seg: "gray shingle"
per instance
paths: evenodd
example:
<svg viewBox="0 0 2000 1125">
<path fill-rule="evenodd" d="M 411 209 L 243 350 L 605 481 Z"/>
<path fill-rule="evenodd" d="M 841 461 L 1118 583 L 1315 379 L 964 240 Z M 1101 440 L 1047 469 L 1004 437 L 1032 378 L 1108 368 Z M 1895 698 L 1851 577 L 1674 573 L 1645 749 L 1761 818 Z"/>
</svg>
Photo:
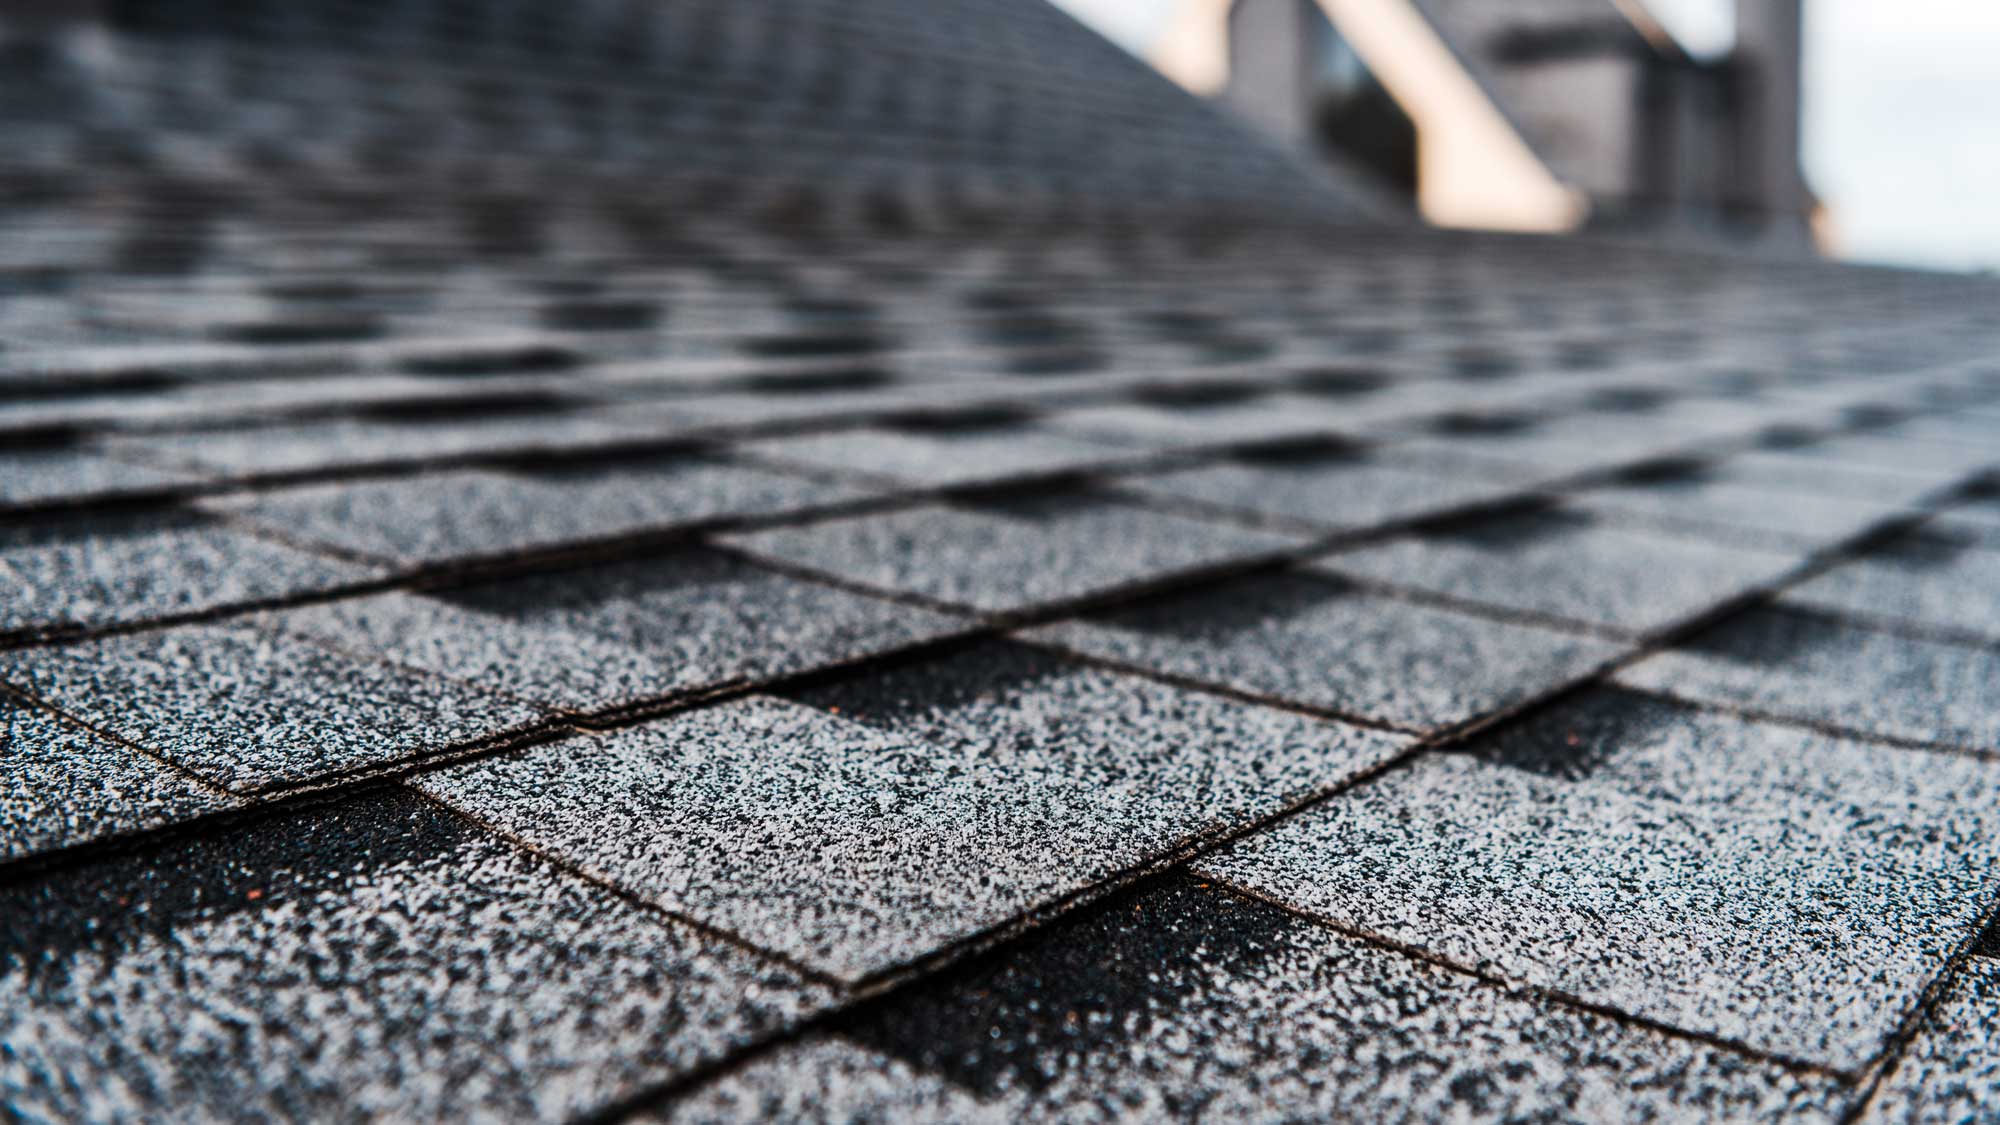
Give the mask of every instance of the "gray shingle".
<svg viewBox="0 0 2000 1125">
<path fill-rule="evenodd" d="M 1825 723 L 1871 735 L 2000 751 L 2000 651 L 1900 636 L 1773 609 L 1743 614 L 1710 629 L 1681 648 L 1664 652 L 1619 671 L 1617 678 L 1623 684 L 1692 701 L 1726 705 L 1784 718 Z"/>
<path fill-rule="evenodd" d="M 1864 501 L 1897 506 L 1913 506 L 1934 492 L 1960 479 L 1957 472 L 1925 472 L 1896 467 L 1847 463 L 1832 459 L 1800 456 L 1788 449 L 1742 451 L 1709 468 L 1710 478 L 1721 482 L 1786 492 Z"/>
<path fill-rule="evenodd" d="M 1804 462 L 1866 468 L 1947 483 L 2000 465 L 2000 452 L 1975 445 L 1946 442 L 1914 434 L 1901 436 L 1893 430 L 1839 436 L 1825 441 L 1785 450 L 1784 454 Z"/>
<path fill-rule="evenodd" d="M 1352 428 L 1356 418 L 1323 400 L 1300 394 L 1262 394 L 1247 386 L 1244 397 L 1209 403 L 1194 401 L 1179 404 L 1123 403 L 1073 408 L 1048 417 L 1047 425 L 1092 439 L 1148 448 L 1179 448 L 1333 434 Z"/>
<path fill-rule="evenodd" d="M 112 515 L 0 527 L 0 573 L 5 575 L 5 597 L 0 599 L 0 632 L 71 625 L 99 625 L 164 617 L 286 597 L 367 580 L 373 570 L 317 556 L 221 526 L 214 519 L 183 511 L 144 515 Z"/>
<path fill-rule="evenodd" d="M 8 780 L 0 796 L 0 862 L 165 825 L 234 806 L 235 801 L 132 749 L 108 741 L 43 711 L 0 696 L 0 775 Z"/>
<path fill-rule="evenodd" d="M 279 789 L 503 736 L 542 718 L 540 708 L 434 675 L 353 656 L 243 621 L 119 635 L 68 645 L 0 651 L 0 678 L 113 736 L 141 745 L 236 793 Z"/>
<path fill-rule="evenodd" d="M 1949 522 L 1970 531 L 1976 529 L 1991 541 L 2000 542 L 2000 496 L 1989 492 L 1969 497 L 1966 502 L 1949 510 Z"/>
<path fill-rule="evenodd" d="M 1800 549 L 1809 551 L 1834 546 L 1889 520 L 1911 516 L 1910 509 L 1843 496 L 1741 486 L 1700 473 L 1668 480 L 1621 484 L 1590 492 L 1573 503 L 1578 509 L 1632 517 L 1725 543 L 1767 547 L 1774 550 Z"/>
<path fill-rule="evenodd" d="M 1943 521 L 1788 589 L 1782 601 L 1862 620 L 1966 634 L 2000 642 L 2000 539 L 1987 539 L 1975 525 Z"/>
<path fill-rule="evenodd" d="M 1446 418 L 1438 433 L 1399 443 L 1398 450 L 1459 466 L 1464 473 L 1479 469 L 1491 472 L 1518 473 L 1534 469 L 1571 474 L 1595 471 L 1675 454 L 1713 436 L 1712 426 L 1674 428 L 1650 416 L 1635 414 L 1582 414 L 1549 418 L 1507 413 L 1491 417 Z"/>
<path fill-rule="evenodd" d="M 737 1068 L 658 1115 L 675 1122 L 815 1119 L 991 1122 L 1121 1119 L 1445 1121 L 1835 1120 L 1848 1095 L 1838 1084 L 1569 1008 L 1502 992 L 1470 978 L 1308 924 L 1267 905 L 1177 880 L 969 967 L 863 1017 Z"/>
<path fill-rule="evenodd" d="M 874 427 L 762 441 L 743 446 L 750 453 L 821 469 L 874 476 L 920 487 L 955 487 L 1100 469 L 1134 458 L 1132 451 L 1083 440 L 1028 423 L 927 431 Z"/>
<path fill-rule="evenodd" d="M 1562 509 L 1547 512 L 1489 517 L 1457 528 L 1401 538 L 1331 555 L 1314 565 L 1336 573 L 1637 636 L 1662 630 L 1777 581 L 1801 561 L 1798 555 L 1755 548 L 1711 545 L 1682 536 Z"/>
<path fill-rule="evenodd" d="M 691 548 L 652 558 L 460 587 L 427 595 L 394 593 L 300 608 L 277 616 L 282 628 L 557 707 L 583 711 L 611 710 L 715 687 L 759 681 L 867 657 L 962 631 L 966 623 L 916 608 L 780 575 L 713 550 Z"/>
<path fill-rule="evenodd" d="M 2000 468 L 2000 462 L 1991 461 L 1994 444 L 2000 440 L 2000 413 L 1991 405 L 1992 393 L 1989 389 L 1974 393 L 1973 401 L 1982 401 L 1990 405 L 1962 407 L 1949 413 L 1932 413 L 1906 420 L 1882 432 L 1883 437 L 1899 441 L 1958 446 L 1974 455 L 1988 458 L 1987 465 Z"/>
<path fill-rule="evenodd" d="M 1599 692 L 1473 743 L 1470 753 L 1435 754 L 1291 819 L 1198 864 L 1200 870 L 1340 924 L 1633 1014 L 1791 1057 L 1847 1069 L 1861 1067 L 1881 1049 L 2000 884 L 1993 861 L 2000 856 L 2000 764 L 1900 750 Z"/>
<path fill-rule="evenodd" d="M 1271 456 L 1130 478 L 1122 486 L 1135 492 L 1202 504 L 1230 511 L 1294 521 L 1322 531 L 1353 531 L 1416 519 L 1454 509 L 1495 502 L 1525 492 L 1536 478 L 1532 473 L 1459 474 L 1441 470 L 1419 457 L 1401 457 L 1392 450 L 1370 455 Z"/>
<path fill-rule="evenodd" d="M 250 474 L 325 471 L 488 454 L 572 451 L 616 443 L 669 440 L 686 430 L 692 422 L 658 410 L 570 412 L 552 409 L 482 418 L 427 419 L 419 413 L 400 420 L 359 419 L 278 424 L 259 427 L 130 437 L 112 443 L 113 449 L 128 449 L 151 460 L 227 473 Z"/>
<path fill-rule="evenodd" d="M 726 537 L 727 541 L 753 554 L 880 589 L 918 595 L 947 604 L 991 612 L 1015 611 L 1061 603 L 1161 580 L 1179 573 L 1267 556 L 1295 545 L 1292 538 L 1154 511 L 1095 492 L 1058 492 L 976 506 L 932 504 L 899 511 Z"/>
<path fill-rule="evenodd" d="M 1994 1090 L 2000 1089 L 2000 1048 L 1991 1031 L 2000 1019 L 2000 959 L 1975 956 L 1961 967 L 1949 989 L 1861 1120 L 1904 1125 L 1988 1120 L 1992 1115 Z"/>
<path fill-rule="evenodd" d="M 564 743 L 443 771 L 418 780 L 422 789 L 631 891 L 849 979 L 887 970 L 1170 850 L 1190 838 L 1269 814 L 1396 754 L 1405 740 L 1079 666 L 1018 646 L 990 642 L 968 652 L 804 693 L 797 702 L 757 696 L 609 735 L 595 744 Z"/>
<path fill-rule="evenodd" d="M 866 494 L 861 490 L 703 456 L 633 461 L 621 465 L 532 472 L 454 470 L 396 479 L 339 483 L 269 492 L 233 500 L 221 509 L 302 540 L 402 563 L 435 563 L 492 556 L 651 531 L 718 518 L 759 516 L 850 500 Z"/>
<path fill-rule="evenodd" d="M 1616 657 L 1622 648 L 1599 640 L 1465 615 L 1361 592 L 1326 574 L 1289 573 L 1241 580 L 1225 586 L 1159 600 L 1033 631 L 1027 636 L 1101 658 L 1183 678 L 1420 730 L 1448 726 L 1505 708 L 1574 680 Z"/>
<path fill-rule="evenodd" d="M 534 861 L 406 793 L 347 802 L 0 890 L 0 1101 L 32 1120 L 184 1119 L 411 1120 L 464 1117 L 518 1120 L 569 1120 L 639 1088 L 683 1073 L 828 1001 L 823 989 Z"/>
<path fill-rule="evenodd" d="M 126 463 L 83 448 L 65 447 L 39 449 L 0 450 L 0 505 L 44 504 L 75 499 L 163 491 L 200 482 L 204 478 L 192 472 Z"/>
<path fill-rule="evenodd" d="M 812 386 L 821 373 L 811 373 L 798 380 L 804 387 L 784 388 L 785 376 L 777 376 L 760 390 L 692 395 L 672 400 L 669 415 L 683 425 L 711 430 L 753 430 L 827 426 L 837 421 L 853 424 L 887 415 L 929 407 L 961 405 L 950 384 L 908 384 L 892 379 L 886 385 L 851 388 Z M 884 375 L 888 372 L 871 367 L 857 374 Z"/>
</svg>

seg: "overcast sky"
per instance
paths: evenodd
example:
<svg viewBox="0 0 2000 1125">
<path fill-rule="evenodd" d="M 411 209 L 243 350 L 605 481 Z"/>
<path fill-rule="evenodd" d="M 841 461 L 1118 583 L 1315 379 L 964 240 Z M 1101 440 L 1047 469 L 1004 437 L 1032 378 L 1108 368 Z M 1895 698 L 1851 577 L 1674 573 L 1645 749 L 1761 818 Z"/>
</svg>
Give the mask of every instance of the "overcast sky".
<svg viewBox="0 0 2000 1125">
<path fill-rule="evenodd" d="M 2000 268 L 2000 4 L 1990 0 L 1806 0 L 1807 46 L 1805 168 L 1815 190 L 1832 207 L 1843 256 L 1862 260 L 1956 268 Z M 1161 33 L 1179 0 L 1055 0 L 1139 54 Z M 1730 0 L 1649 0 L 1649 7 L 1696 52 L 1727 49 L 1732 8 Z"/>
</svg>

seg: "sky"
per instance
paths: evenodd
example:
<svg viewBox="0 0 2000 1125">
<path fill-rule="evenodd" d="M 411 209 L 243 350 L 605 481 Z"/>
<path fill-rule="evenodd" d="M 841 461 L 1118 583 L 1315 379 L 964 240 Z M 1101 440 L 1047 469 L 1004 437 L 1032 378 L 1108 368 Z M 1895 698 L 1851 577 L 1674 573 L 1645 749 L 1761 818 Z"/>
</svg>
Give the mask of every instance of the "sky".
<svg viewBox="0 0 2000 1125">
<path fill-rule="evenodd" d="M 2000 269 L 2000 4 L 1989 0 L 1805 0 L 1807 47 L 1803 162 L 1810 185 L 1832 210 L 1838 255 L 1854 260 L 1954 269 Z M 1180 0 L 1055 0 L 1112 39 L 1142 55 L 1165 28 Z M 1728 49 L 1732 0 L 1646 0 L 1652 12 L 1696 54 Z"/>
</svg>

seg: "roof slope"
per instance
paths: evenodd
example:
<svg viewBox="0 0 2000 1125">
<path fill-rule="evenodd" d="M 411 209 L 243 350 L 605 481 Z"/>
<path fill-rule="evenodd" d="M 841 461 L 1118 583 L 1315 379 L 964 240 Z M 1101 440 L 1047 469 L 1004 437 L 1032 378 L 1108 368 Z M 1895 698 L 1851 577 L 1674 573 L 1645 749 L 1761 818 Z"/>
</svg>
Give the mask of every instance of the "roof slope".
<svg viewBox="0 0 2000 1125">
<path fill-rule="evenodd" d="M 292 180 L 230 173 L 231 194 L 163 197 L 151 172 L 11 206 L 0 380 L 0 1105 L 21 1118 L 1071 1118 L 1101 1116 L 1715 1118 L 1967 1117 L 1990 1092 L 2000 831 L 1999 372 L 1991 281 L 1663 254 L 1614 244 L 1286 222 L 1130 222 L 772 207 L 767 178 L 715 179 L 675 207 L 608 192 L 573 210 L 510 211 L 478 193 L 289 197 Z M 148 144 L 193 168 L 193 150 L 147 127 Z"/>
</svg>

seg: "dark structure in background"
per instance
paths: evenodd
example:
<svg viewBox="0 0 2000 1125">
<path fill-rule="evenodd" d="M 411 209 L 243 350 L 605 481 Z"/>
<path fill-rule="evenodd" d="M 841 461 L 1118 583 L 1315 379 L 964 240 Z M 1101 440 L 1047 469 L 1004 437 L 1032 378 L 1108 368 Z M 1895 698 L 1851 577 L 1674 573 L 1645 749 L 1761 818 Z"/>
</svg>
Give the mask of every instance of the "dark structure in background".
<svg viewBox="0 0 2000 1125">
<path fill-rule="evenodd" d="M 1648 18 L 1639 0 L 1534 0 L 1523 4 L 1484 0 L 1380 0 L 1322 5 L 1318 0 L 1234 0 L 1228 15 L 1230 73 L 1225 99 L 1278 135 L 1365 167 L 1415 200 L 1420 184 L 1413 124 L 1352 39 L 1377 45 L 1375 64 L 1394 80 L 1412 64 L 1397 20 L 1412 14 L 1427 24 L 1497 111 L 1493 127 L 1511 129 L 1555 179 L 1583 195 L 1592 227 L 1605 230 L 1664 231 L 1795 253 L 1809 249 L 1809 222 L 1815 205 L 1799 174 L 1800 0 L 1748 0 L 1738 5 L 1736 46 L 1718 59 L 1695 58 Z M 1437 81 L 1411 73 L 1409 82 Z"/>
<path fill-rule="evenodd" d="M 1415 200 L 1420 184 L 1419 150 L 1416 126 L 1349 41 L 1317 10 L 1308 14 L 1305 45 L 1309 56 L 1309 125 L 1311 141 L 1323 152 L 1339 154 L 1344 161 L 1365 169 L 1402 198 Z"/>
</svg>

